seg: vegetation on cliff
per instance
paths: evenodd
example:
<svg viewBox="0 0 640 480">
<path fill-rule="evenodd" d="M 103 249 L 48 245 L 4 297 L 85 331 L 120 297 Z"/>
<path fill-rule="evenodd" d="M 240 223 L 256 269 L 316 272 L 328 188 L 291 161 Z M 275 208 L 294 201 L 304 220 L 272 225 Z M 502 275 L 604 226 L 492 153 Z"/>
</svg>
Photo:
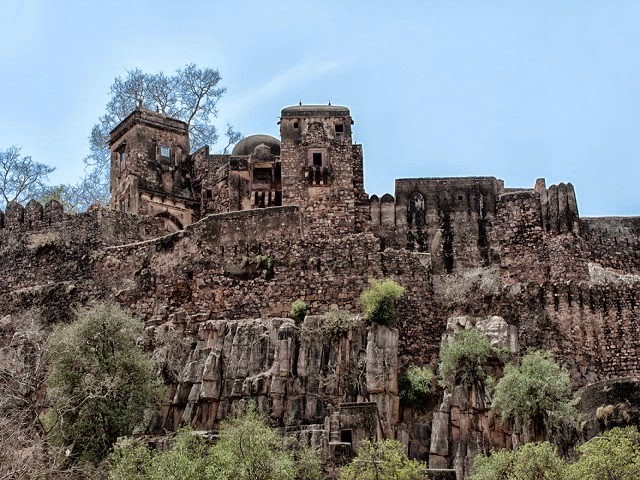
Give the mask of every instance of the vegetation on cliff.
<svg viewBox="0 0 640 480">
<path fill-rule="evenodd" d="M 356 458 L 341 470 L 340 480 L 375 480 L 384 479 L 407 480 L 421 480 L 425 478 L 426 468 L 424 464 L 416 460 L 409 459 L 404 452 L 404 444 L 392 439 L 387 439 L 376 442 L 366 440 L 361 443 Z"/>
<path fill-rule="evenodd" d="M 554 446 L 547 442 L 525 444 L 516 450 L 501 450 L 493 453 L 489 456 L 479 455 L 474 459 L 474 473 L 469 480 L 599 480 L 603 479 L 620 480 L 630 480 L 640 478 L 640 437 L 637 427 L 628 427 L 624 428 L 615 428 L 586 442 L 577 448 L 579 456 L 576 462 L 569 463 L 558 455 Z"/>
<path fill-rule="evenodd" d="M 364 309 L 365 315 L 370 322 L 377 323 L 383 325 L 392 326 L 396 320 L 396 300 L 404 294 L 405 288 L 394 281 L 389 279 L 380 280 L 370 279 L 370 286 L 367 290 L 363 291 L 359 298 L 360 302 Z"/>
<path fill-rule="evenodd" d="M 503 375 L 497 383 L 493 397 L 491 409 L 505 420 L 513 420 L 518 427 L 525 426 L 537 418 L 550 414 L 557 414 L 564 417 L 573 418 L 576 414 L 575 409 L 570 400 L 572 395 L 569 373 L 558 365 L 549 351 L 532 351 L 524 356 L 519 363 L 510 363 L 505 366 Z"/>
<path fill-rule="evenodd" d="M 145 336 L 144 324 L 113 304 L 103 303 L 94 308 L 80 311 L 73 323 L 58 327 L 51 336 L 49 343 L 51 371 L 47 379 L 47 392 L 51 405 L 45 419 L 51 441 L 70 448 L 72 457 L 96 461 L 103 459 L 119 436 L 131 434 L 135 428 L 149 422 L 155 414 L 157 406 L 163 394 L 163 388 L 158 378 L 155 365 L 138 345 L 138 340 Z"/>
<path fill-rule="evenodd" d="M 407 369 L 403 376 L 399 379 L 399 389 L 400 397 L 405 405 L 415 405 L 424 401 L 428 395 L 433 392 L 433 380 L 435 375 L 432 370 L 427 367 L 411 365 Z"/>
<path fill-rule="evenodd" d="M 502 353 L 492 346 L 487 336 L 478 329 L 470 328 L 455 333 L 452 341 L 443 343 L 440 352 L 440 360 L 438 372 L 441 385 L 447 388 L 451 388 L 456 385 L 470 385 L 484 381 L 487 377 L 486 366 L 490 357 L 499 357 Z"/>
<path fill-rule="evenodd" d="M 210 446 L 203 437 L 199 436 L 189 429 L 182 429 L 173 440 L 169 449 L 164 451 L 155 451 L 142 444 L 127 438 L 120 440 L 109 457 L 109 479 L 114 480 L 163 480 L 167 479 L 182 480 L 193 480 L 214 478 L 222 480 L 315 480 L 321 480 L 320 460 L 316 452 L 308 448 L 284 449 L 282 437 L 268 425 L 266 419 L 259 414 L 252 403 L 237 415 L 224 421 L 221 425 L 218 442 Z"/>
</svg>

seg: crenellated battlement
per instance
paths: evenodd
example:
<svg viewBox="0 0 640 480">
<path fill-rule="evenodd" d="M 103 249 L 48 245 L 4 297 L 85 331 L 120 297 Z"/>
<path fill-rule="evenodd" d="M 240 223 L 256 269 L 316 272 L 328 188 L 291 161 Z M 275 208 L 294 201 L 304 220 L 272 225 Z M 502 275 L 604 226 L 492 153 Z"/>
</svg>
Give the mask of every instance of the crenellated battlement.
<svg viewBox="0 0 640 480">
<path fill-rule="evenodd" d="M 11 202 L 7 205 L 5 213 L 0 209 L 0 229 L 20 229 L 33 230 L 45 228 L 55 223 L 63 221 L 65 214 L 63 210 L 63 206 L 56 200 L 51 200 L 44 205 L 35 200 L 31 200 L 26 207 L 16 202 Z"/>
</svg>

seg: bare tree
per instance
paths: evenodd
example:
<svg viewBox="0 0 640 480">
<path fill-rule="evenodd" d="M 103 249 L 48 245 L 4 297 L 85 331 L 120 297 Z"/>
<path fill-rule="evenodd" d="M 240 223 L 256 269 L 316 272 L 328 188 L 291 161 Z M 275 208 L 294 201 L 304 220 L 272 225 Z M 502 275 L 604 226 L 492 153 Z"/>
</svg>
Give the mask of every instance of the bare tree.
<svg viewBox="0 0 640 480">
<path fill-rule="evenodd" d="M 219 86 L 221 79 L 219 71 L 211 68 L 199 68 L 194 64 L 188 64 L 182 69 L 178 69 L 173 75 L 167 76 L 162 72 L 155 74 L 147 74 L 138 69 L 128 71 L 125 78 L 117 77 L 110 89 L 111 98 L 107 104 L 105 113 L 92 128 L 90 138 L 90 153 L 84 160 L 87 167 L 87 177 L 93 176 L 88 182 L 83 179 L 81 187 L 77 191 L 82 193 L 83 197 L 104 203 L 108 202 L 109 193 L 108 182 L 110 159 L 108 144 L 110 132 L 138 106 L 157 111 L 165 115 L 182 120 L 188 124 L 190 137 L 191 148 L 195 150 L 205 145 L 214 145 L 219 139 L 218 131 L 212 122 L 217 115 L 217 104 L 226 89 Z M 225 134 L 228 140 L 223 152 L 243 137 L 228 124 Z M 86 201 L 77 203 L 86 209 Z"/>
<path fill-rule="evenodd" d="M 13 146 L 5 150 L 0 150 L 0 208 L 4 209 L 8 203 L 13 201 L 23 203 L 37 197 L 45 188 L 45 182 L 48 178 L 48 175 L 53 172 L 55 168 L 36 162 L 29 156 L 22 156 L 20 148 Z"/>
</svg>

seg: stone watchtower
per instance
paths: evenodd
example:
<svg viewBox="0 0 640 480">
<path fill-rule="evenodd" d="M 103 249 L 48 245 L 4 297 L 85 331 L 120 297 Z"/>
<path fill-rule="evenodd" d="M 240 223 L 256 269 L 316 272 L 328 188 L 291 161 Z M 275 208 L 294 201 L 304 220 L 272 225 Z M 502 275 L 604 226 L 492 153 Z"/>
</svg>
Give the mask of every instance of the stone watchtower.
<svg viewBox="0 0 640 480">
<path fill-rule="evenodd" d="M 159 217 L 164 218 L 168 230 L 173 231 L 192 223 L 196 206 L 187 161 L 190 150 L 188 125 L 181 121 L 138 107 L 110 133 L 111 168 L 110 173 L 111 208 L 129 213 Z"/>
<path fill-rule="evenodd" d="M 369 229 L 368 212 L 368 197 L 364 191 L 363 178 L 363 159 L 362 146 L 352 144 L 352 119 L 348 108 L 340 106 L 302 105 L 282 109 L 280 123 L 281 147 L 282 205 L 299 205 L 304 216 L 305 230 L 309 233 L 337 234 L 362 232 Z"/>
</svg>

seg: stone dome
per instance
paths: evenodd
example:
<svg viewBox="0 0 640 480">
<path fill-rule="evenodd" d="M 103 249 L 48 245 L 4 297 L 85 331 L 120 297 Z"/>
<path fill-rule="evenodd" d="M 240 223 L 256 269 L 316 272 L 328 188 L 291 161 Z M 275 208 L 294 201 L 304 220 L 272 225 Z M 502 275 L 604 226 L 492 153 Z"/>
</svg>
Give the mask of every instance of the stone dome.
<svg viewBox="0 0 640 480">
<path fill-rule="evenodd" d="M 232 151 L 232 155 L 237 156 L 248 156 L 252 154 L 255 148 L 261 144 L 267 145 L 271 150 L 271 154 L 278 156 L 280 155 L 280 141 L 273 136 L 261 134 L 257 134 L 246 137 L 236 144 Z"/>
</svg>

